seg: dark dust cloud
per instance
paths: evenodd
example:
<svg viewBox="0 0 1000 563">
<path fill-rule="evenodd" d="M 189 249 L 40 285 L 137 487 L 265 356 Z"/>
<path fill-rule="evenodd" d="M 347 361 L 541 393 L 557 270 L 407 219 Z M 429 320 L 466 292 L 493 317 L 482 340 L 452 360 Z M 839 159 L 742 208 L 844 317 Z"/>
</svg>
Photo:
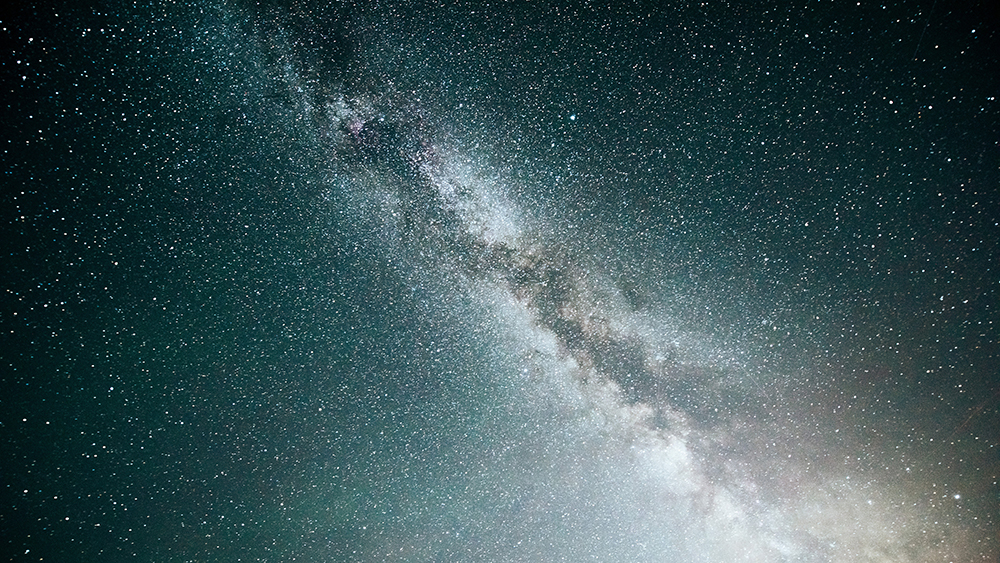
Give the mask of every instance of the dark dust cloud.
<svg viewBox="0 0 1000 563">
<path fill-rule="evenodd" d="M 3 14 L 3 255 L 0 533 L 5 557 L 15 561 L 940 562 L 997 561 L 1000 451 L 1000 255 L 999 40 L 996 14 L 984 3 L 922 2 L 660 3 L 656 6 L 375 2 L 155 2 L 19 4 Z"/>
</svg>

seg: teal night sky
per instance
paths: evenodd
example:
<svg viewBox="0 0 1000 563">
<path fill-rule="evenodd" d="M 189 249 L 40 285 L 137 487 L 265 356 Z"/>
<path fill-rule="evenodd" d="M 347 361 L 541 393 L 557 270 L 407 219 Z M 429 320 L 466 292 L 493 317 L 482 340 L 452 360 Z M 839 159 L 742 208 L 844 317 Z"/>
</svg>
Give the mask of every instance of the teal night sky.
<svg viewBox="0 0 1000 563">
<path fill-rule="evenodd" d="M 526 3 L 250 1 L 17 3 L 0 11 L 2 118 L 0 249 L 0 557 L 12 561 L 281 562 L 806 562 L 855 563 L 996 562 L 1000 556 L 1000 104 L 1000 29 L 996 9 L 983 2 L 872 2 Z"/>
</svg>

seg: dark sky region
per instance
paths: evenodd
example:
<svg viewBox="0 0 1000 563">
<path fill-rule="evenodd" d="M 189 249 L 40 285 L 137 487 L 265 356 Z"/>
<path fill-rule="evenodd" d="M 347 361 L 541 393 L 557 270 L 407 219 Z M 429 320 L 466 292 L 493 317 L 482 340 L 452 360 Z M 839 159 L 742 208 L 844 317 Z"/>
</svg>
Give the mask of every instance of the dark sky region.
<svg viewBox="0 0 1000 563">
<path fill-rule="evenodd" d="M 15 2 L 2 8 L 0 271 L 0 524 L 3 558 L 11 561 L 598 562 L 997 562 L 1000 438 L 1000 104 L 1000 36 L 993 2 L 743 2 L 557 3 L 140 1 L 132 2 Z"/>
</svg>

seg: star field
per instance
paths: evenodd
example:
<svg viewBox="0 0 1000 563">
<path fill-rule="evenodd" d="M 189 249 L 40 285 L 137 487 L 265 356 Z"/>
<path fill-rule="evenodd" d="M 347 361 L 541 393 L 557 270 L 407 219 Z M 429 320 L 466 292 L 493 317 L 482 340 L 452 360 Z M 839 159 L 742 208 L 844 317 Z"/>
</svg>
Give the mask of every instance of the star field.
<svg viewBox="0 0 1000 563">
<path fill-rule="evenodd" d="M 881 562 L 996 561 L 1000 454 L 1000 335 L 997 324 L 1000 186 L 997 19 L 983 4 L 824 2 L 667 4 L 656 7 L 305 2 L 160 2 L 8 7 L 2 17 L 3 279 L 0 333 L 3 552 L 14 561 L 722 561 Z"/>
</svg>

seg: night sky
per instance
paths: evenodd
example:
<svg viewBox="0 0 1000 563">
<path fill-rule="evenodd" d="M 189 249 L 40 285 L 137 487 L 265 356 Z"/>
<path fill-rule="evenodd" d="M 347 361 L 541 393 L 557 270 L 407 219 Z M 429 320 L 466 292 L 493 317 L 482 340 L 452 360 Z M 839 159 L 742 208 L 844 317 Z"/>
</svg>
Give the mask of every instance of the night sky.
<svg viewBox="0 0 1000 563">
<path fill-rule="evenodd" d="M 141 2 L 14 4 L 2 11 L 0 270 L 0 558 L 18 561 L 593 562 L 996 562 L 1000 551 L 1000 22 L 993 2 L 658 2 L 621 8 L 617 2 L 502 4 L 434 2 Z"/>
</svg>

